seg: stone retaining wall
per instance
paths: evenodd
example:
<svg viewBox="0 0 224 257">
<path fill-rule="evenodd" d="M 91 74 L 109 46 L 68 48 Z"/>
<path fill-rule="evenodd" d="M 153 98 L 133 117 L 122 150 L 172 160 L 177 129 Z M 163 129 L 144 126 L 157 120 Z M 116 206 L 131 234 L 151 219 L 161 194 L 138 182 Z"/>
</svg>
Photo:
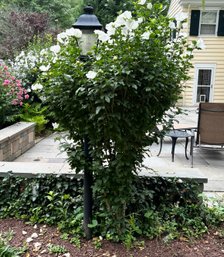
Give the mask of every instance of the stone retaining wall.
<svg viewBox="0 0 224 257">
<path fill-rule="evenodd" d="M 15 124 L 0 130 L 0 161 L 12 161 L 22 154 L 30 148 L 35 144 L 35 123 L 27 122 L 19 122 Z"/>
</svg>

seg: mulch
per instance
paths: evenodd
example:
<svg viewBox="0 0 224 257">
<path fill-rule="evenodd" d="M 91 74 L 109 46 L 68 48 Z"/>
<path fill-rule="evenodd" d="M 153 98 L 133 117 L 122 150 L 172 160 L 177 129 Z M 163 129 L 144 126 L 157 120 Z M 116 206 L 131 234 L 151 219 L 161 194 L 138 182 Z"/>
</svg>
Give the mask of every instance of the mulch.
<svg viewBox="0 0 224 257">
<path fill-rule="evenodd" d="M 114 243 L 104 240 L 100 241 L 102 245 L 98 250 L 93 240 L 89 241 L 85 240 L 81 240 L 81 247 L 79 248 L 75 246 L 67 240 L 63 240 L 60 233 L 56 228 L 40 224 L 34 225 L 27 224 L 23 221 L 14 219 L 4 219 L 0 221 L 0 232 L 2 233 L 11 230 L 13 231 L 13 237 L 9 244 L 15 247 L 23 246 L 24 244 L 28 246 L 28 251 L 22 256 L 27 257 L 45 257 L 49 256 L 72 257 L 148 257 L 224 257 L 224 225 L 216 230 L 212 230 L 201 238 L 188 241 L 184 238 L 167 243 L 165 243 L 163 239 L 144 240 L 144 245 L 141 244 L 129 250 L 122 244 Z M 66 253 L 60 254 L 55 254 L 49 253 L 48 244 L 64 246 Z"/>
</svg>

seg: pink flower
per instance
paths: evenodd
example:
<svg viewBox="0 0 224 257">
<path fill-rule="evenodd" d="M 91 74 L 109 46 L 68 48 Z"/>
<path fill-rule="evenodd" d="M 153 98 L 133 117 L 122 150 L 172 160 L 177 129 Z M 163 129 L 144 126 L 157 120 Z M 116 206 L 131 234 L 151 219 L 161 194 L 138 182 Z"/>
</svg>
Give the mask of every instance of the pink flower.
<svg viewBox="0 0 224 257">
<path fill-rule="evenodd" d="M 18 103 L 17 99 L 13 99 L 12 101 L 12 105 L 17 105 Z"/>
<path fill-rule="evenodd" d="M 0 64 L 0 88 L 2 87 L 1 91 L 2 89 L 3 94 L 0 94 L 0 102 L 2 101 L 5 106 L 7 107 L 11 105 L 18 105 L 22 106 L 23 104 L 23 100 L 25 99 L 29 99 L 29 96 L 26 89 L 24 88 L 23 87 L 21 80 L 19 80 L 13 75 L 11 73 L 7 66 L 3 65 Z"/>
<path fill-rule="evenodd" d="M 4 80 L 3 85 L 4 86 L 6 86 L 10 84 L 10 80 L 6 80 L 8 79 Z"/>
</svg>

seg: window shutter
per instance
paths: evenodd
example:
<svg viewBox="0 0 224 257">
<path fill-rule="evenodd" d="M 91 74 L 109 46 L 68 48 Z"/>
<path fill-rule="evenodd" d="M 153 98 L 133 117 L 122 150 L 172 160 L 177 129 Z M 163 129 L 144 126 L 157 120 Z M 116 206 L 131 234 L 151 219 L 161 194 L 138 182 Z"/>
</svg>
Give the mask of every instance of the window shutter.
<svg viewBox="0 0 224 257">
<path fill-rule="evenodd" d="M 200 10 L 192 10 L 191 13 L 190 31 L 190 35 L 193 36 L 198 36 L 199 32 L 199 28 L 200 14 Z"/>
<path fill-rule="evenodd" d="M 218 30 L 217 35 L 220 36 L 224 36 L 224 10 L 220 10 L 219 15 Z"/>
</svg>

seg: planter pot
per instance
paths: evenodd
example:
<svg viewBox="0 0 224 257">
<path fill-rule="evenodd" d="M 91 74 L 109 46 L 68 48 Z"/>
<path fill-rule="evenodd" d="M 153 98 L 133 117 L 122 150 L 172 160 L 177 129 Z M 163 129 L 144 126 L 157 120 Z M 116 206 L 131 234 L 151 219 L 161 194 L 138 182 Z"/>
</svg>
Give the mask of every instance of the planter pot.
<svg viewBox="0 0 224 257">
<path fill-rule="evenodd" d="M 12 161 L 18 157 L 30 148 L 35 144 L 35 123 L 27 122 L 19 122 L 10 126 L 0 130 L 0 161 Z"/>
</svg>

